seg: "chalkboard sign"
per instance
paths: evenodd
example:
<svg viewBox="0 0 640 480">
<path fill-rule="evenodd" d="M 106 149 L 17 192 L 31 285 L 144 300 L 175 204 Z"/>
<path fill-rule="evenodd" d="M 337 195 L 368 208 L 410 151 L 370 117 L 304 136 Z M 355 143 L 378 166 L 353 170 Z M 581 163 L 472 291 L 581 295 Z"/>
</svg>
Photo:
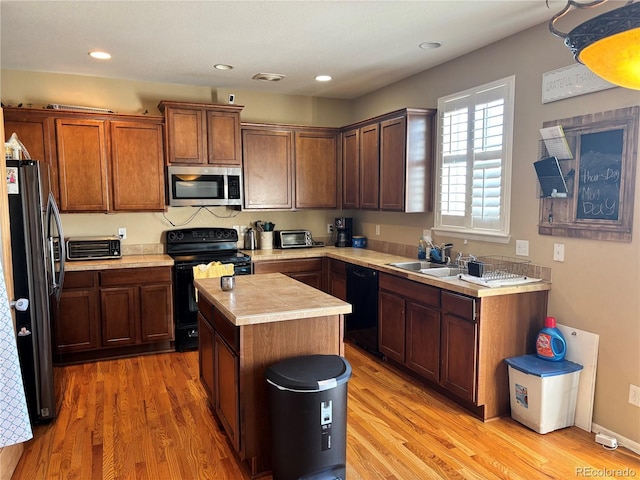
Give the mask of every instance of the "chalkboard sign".
<svg viewBox="0 0 640 480">
<path fill-rule="evenodd" d="M 602 220 L 617 221 L 620 217 L 621 187 L 621 177 L 623 166 L 624 128 L 591 133 L 585 133 L 580 136 L 579 170 L 576 209 L 576 219 L 585 220 Z"/>
</svg>

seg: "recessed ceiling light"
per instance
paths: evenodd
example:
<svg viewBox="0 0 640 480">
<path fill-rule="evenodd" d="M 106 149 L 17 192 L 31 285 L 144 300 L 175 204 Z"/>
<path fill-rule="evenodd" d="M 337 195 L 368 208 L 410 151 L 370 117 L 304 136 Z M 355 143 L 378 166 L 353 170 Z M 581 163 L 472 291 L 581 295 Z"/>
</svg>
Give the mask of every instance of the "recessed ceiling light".
<svg viewBox="0 0 640 480">
<path fill-rule="evenodd" d="M 285 75 L 281 74 L 271 73 L 256 73 L 252 78 L 252 79 L 270 82 L 276 82 L 281 80 L 285 78 Z"/>
<path fill-rule="evenodd" d="M 92 58 L 104 60 L 109 59 L 111 59 L 111 55 L 109 53 L 102 51 L 92 51 L 88 53 Z"/>
<path fill-rule="evenodd" d="M 439 48 L 442 46 L 442 42 L 438 41 L 429 41 L 419 44 L 419 48 L 428 50 L 430 49 L 434 49 Z"/>
<path fill-rule="evenodd" d="M 215 63 L 214 68 L 218 70 L 225 71 L 232 70 L 234 67 L 232 65 L 224 64 L 216 64 Z"/>
<path fill-rule="evenodd" d="M 315 80 L 321 82 L 327 82 L 332 80 L 332 77 L 329 75 L 319 75 L 315 77 Z"/>
</svg>

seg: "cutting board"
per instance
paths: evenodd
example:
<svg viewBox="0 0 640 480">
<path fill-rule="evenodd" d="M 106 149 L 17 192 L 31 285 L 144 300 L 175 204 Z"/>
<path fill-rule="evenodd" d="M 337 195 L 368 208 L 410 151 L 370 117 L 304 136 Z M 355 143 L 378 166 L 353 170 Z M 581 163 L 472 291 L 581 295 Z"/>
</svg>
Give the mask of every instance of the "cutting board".
<svg viewBox="0 0 640 480">
<path fill-rule="evenodd" d="M 563 325 L 557 324 L 567 343 L 567 349 L 566 360 L 574 362 L 583 366 L 583 370 L 580 373 L 575 419 L 575 425 L 584 430 L 591 432 L 596 375 L 598 351 L 599 335 Z"/>
</svg>

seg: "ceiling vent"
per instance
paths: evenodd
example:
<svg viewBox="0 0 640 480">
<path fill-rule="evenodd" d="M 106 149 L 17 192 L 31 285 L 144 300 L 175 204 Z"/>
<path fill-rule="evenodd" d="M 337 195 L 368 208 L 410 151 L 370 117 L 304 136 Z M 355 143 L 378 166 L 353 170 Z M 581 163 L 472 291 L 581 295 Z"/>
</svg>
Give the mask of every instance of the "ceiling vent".
<svg viewBox="0 0 640 480">
<path fill-rule="evenodd" d="M 252 79 L 257 80 L 269 82 L 277 82 L 285 78 L 285 75 L 273 73 L 258 73 L 253 76 Z"/>
</svg>

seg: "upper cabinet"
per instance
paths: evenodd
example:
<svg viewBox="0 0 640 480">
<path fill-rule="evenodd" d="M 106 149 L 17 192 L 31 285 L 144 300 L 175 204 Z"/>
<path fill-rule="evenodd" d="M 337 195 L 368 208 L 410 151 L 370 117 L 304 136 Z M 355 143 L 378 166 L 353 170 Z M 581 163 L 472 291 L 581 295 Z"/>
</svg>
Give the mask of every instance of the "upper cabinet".
<svg viewBox="0 0 640 480">
<path fill-rule="evenodd" d="M 337 129 L 317 127 L 303 127 L 280 125 L 242 124 L 244 192 L 244 209 L 272 209 L 276 210 L 338 208 L 338 146 L 339 138 Z"/>
<path fill-rule="evenodd" d="M 240 129 L 240 113 L 243 106 L 161 101 L 158 107 L 164 114 L 167 145 L 167 164 L 196 165 L 237 166 L 242 165 L 242 157 Z"/>
<path fill-rule="evenodd" d="M 47 163 L 51 166 L 50 174 L 52 191 L 59 204 L 58 173 L 54 139 L 52 138 L 54 133 L 53 118 L 48 114 L 40 114 L 45 113 L 38 110 L 39 114 L 33 115 L 34 110 L 28 109 L 6 107 L 3 109 L 4 117 L 5 142 L 14 132 L 26 147 L 32 159 L 43 161 Z"/>
<path fill-rule="evenodd" d="M 161 211 L 165 209 L 164 192 L 164 156 L 162 132 L 162 117 L 107 114 L 97 114 L 49 110 L 8 108 L 4 110 L 7 137 L 15 131 L 34 159 L 46 161 L 52 165 L 51 174 L 52 189 L 57 198 L 61 211 L 66 212 Z"/>
<path fill-rule="evenodd" d="M 432 179 L 435 115 L 436 109 L 405 108 L 342 128 L 342 139 L 343 168 L 342 205 L 344 209 L 364 209 L 409 212 L 424 212 L 432 210 Z"/>
</svg>

